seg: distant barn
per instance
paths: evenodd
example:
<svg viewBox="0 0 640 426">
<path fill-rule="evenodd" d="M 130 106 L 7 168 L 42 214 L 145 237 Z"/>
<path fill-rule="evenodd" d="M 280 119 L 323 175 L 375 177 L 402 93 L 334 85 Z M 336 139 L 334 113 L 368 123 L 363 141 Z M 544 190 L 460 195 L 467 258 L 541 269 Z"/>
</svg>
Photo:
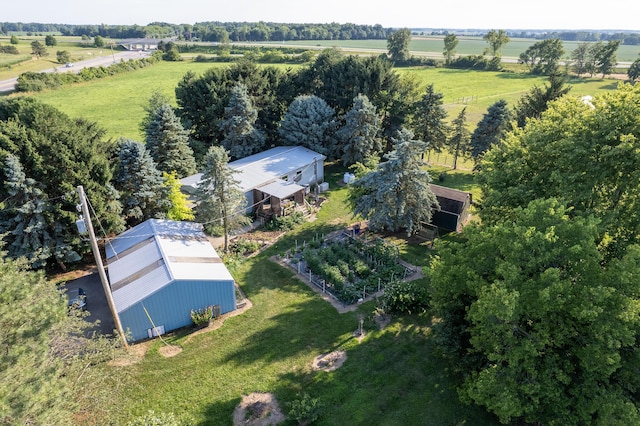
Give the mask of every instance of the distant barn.
<svg viewBox="0 0 640 426">
<path fill-rule="evenodd" d="M 470 193 L 446 187 L 431 184 L 430 186 L 440 205 L 440 209 L 433 212 L 431 224 L 446 230 L 456 232 L 460 231 L 463 225 L 468 219 L 470 206 L 472 202 L 472 196 Z"/>
<path fill-rule="evenodd" d="M 124 330 L 130 332 L 130 338 L 135 341 L 165 333 L 192 324 L 190 310 L 217 305 L 216 311 L 223 314 L 236 309 L 235 281 L 202 231 L 202 225 L 195 223 L 152 219 L 124 232 L 106 245 L 109 278 L 115 306 Z"/>
</svg>

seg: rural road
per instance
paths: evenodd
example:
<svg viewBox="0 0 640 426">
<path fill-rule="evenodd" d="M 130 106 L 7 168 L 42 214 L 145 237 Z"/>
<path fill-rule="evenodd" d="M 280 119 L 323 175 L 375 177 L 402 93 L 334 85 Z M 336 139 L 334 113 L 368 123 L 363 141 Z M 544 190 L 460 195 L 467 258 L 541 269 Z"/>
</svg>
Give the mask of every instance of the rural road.
<svg viewBox="0 0 640 426">
<path fill-rule="evenodd" d="M 99 56 L 92 58 L 72 63 L 72 66 L 68 67 L 64 65 L 41 71 L 42 72 L 76 72 L 76 73 L 85 68 L 93 67 L 108 66 L 112 64 L 123 60 L 126 61 L 135 59 L 139 59 L 150 56 L 152 52 L 146 51 L 129 51 L 125 52 L 119 52 L 103 56 Z M 8 80 L 0 81 L 0 93 L 14 91 L 17 81 L 17 77 Z"/>
</svg>

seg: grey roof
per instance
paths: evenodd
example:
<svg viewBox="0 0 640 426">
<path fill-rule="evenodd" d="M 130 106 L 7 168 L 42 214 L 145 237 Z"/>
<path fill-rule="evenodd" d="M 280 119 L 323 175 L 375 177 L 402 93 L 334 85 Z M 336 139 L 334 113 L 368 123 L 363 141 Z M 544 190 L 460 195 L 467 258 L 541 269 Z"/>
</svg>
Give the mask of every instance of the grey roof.
<svg viewBox="0 0 640 426">
<path fill-rule="evenodd" d="M 238 172 L 234 177 L 239 183 L 239 188 L 244 192 L 257 188 L 270 183 L 292 172 L 308 167 L 312 167 L 315 161 L 323 161 L 327 158 L 325 156 L 307 148 L 296 146 L 280 146 L 229 163 L 229 166 Z M 199 173 L 180 180 L 182 186 L 191 186 L 195 188 L 201 179 L 203 174 Z"/>
<path fill-rule="evenodd" d="M 279 179 L 275 181 L 266 185 L 260 187 L 259 190 L 264 193 L 277 198 L 282 199 L 286 198 L 302 190 L 305 190 L 305 187 Z"/>
<path fill-rule="evenodd" d="M 107 245 L 107 253 L 109 278 L 117 311 L 121 312 L 156 292 L 176 280 L 234 281 L 222 261 L 202 230 L 202 225 L 195 223 L 153 219 L 144 222 L 120 235 Z"/>
</svg>

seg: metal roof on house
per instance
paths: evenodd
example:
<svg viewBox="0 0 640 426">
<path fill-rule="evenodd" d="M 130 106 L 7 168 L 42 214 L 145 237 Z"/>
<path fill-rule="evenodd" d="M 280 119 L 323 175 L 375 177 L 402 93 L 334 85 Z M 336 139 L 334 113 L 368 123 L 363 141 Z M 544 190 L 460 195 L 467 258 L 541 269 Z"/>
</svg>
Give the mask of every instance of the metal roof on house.
<svg viewBox="0 0 640 426">
<path fill-rule="evenodd" d="M 279 146 L 229 163 L 230 167 L 239 172 L 233 176 L 239 183 L 239 188 L 244 192 L 257 188 L 270 183 L 287 175 L 291 172 L 299 170 L 306 167 L 313 167 L 315 161 L 324 161 L 327 157 L 307 148 L 298 146 Z M 203 175 L 200 173 L 179 180 L 183 186 L 191 186 L 196 188 Z"/>
<path fill-rule="evenodd" d="M 264 193 L 275 197 L 280 199 L 284 199 L 306 188 L 302 186 L 294 183 L 289 182 L 279 179 L 275 181 L 266 185 L 260 187 L 259 190 Z"/>
<path fill-rule="evenodd" d="M 211 281 L 214 286 L 216 281 L 233 281 L 232 277 L 215 250 L 202 231 L 202 226 L 198 223 L 151 219 L 123 233 L 107 244 L 107 253 L 109 278 L 117 311 L 121 312 L 173 282 L 177 280 L 196 280 Z"/>
</svg>

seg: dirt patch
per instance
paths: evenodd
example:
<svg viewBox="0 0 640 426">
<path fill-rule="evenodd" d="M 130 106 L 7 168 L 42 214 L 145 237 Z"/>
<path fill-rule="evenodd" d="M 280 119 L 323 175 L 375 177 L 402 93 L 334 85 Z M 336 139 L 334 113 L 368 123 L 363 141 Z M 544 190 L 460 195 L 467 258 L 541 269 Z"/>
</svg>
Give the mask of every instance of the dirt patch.
<svg viewBox="0 0 640 426">
<path fill-rule="evenodd" d="M 285 416 L 280 409 L 279 405 L 273 394 L 267 393 L 254 393 L 242 397 L 242 401 L 235 409 L 233 415 L 233 422 L 234 426 L 258 426 L 277 425 L 285 420 Z"/>
<path fill-rule="evenodd" d="M 135 364 L 140 361 L 144 358 L 152 342 L 151 341 L 148 341 L 129 346 L 128 350 L 121 355 L 112 360 L 107 364 L 118 367 L 127 366 Z"/>
<path fill-rule="evenodd" d="M 375 313 L 374 318 L 375 323 L 377 324 L 380 330 L 383 330 L 391 321 L 391 316 L 387 314 Z"/>
<path fill-rule="evenodd" d="M 159 353 L 164 357 L 172 357 L 182 352 L 182 348 L 178 346 L 174 345 L 164 345 L 158 349 Z"/>
<path fill-rule="evenodd" d="M 315 370 L 320 370 L 329 372 L 340 368 L 343 364 L 347 357 L 346 352 L 344 351 L 334 351 L 327 354 L 323 354 L 315 357 L 313 362 L 312 367 Z"/>
</svg>

